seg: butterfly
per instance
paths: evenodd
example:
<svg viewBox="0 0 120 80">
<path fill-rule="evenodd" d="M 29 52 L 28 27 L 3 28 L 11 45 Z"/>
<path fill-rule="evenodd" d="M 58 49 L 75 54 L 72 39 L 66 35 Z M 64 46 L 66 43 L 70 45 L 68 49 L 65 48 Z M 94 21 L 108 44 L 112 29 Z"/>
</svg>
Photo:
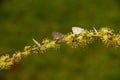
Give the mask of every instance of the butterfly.
<svg viewBox="0 0 120 80">
<path fill-rule="evenodd" d="M 72 32 L 77 35 L 84 31 L 84 29 L 79 27 L 72 27 Z"/>
<path fill-rule="evenodd" d="M 32 39 L 35 44 L 39 47 L 41 47 L 41 44 L 33 38 L 34 39 Z"/>
<path fill-rule="evenodd" d="M 64 35 L 62 33 L 55 31 L 53 33 L 52 31 L 53 38 L 56 39 L 60 39 L 64 37 Z"/>
<path fill-rule="evenodd" d="M 97 35 L 98 32 L 94 26 L 93 29 Z"/>
</svg>

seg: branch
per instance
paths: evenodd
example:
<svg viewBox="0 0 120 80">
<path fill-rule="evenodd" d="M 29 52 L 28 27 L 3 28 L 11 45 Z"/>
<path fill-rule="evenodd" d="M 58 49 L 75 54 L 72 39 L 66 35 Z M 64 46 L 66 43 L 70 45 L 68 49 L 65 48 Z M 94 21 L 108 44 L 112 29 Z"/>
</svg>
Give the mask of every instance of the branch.
<svg viewBox="0 0 120 80">
<path fill-rule="evenodd" d="M 105 44 L 106 47 L 119 47 L 120 45 L 120 34 L 116 34 L 112 32 L 114 31 L 108 28 L 102 28 L 99 30 L 97 31 L 94 27 L 93 30 L 87 31 L 89 30 L 84 30 L 83 28 L 77 27 L 72 27 L 72 32 L 74 33 L 68 33 L 67 35 L 63 35 L 62 33 L 57 32 L 53 32 L 53 38 L 55 39 L 52 39 L 54 40 L 44 39 L 41 44 L 37 41 L 35 39 L 31 39 L 34 41 L 35 45 L 27 46 L 26 45 L 23 52 L 19 52 L 15 53 L 10 57 L 10 55 L 4 55 L 0 57 L 0 68 L 1 70 L 6 69 L 10 69 L 12 66 L 21 61 L 22 57 L 25 56 L 33 54 L 40 53 L 47 51 L 48 49 L 52 49 L 57 48 L 59 47 L 61 43 L 65 43 L 73 47 L 77 47 L 80 46 L 84 48 L 87 47 L 88 44 L 91 43 L 96 40 L 101 40 L 102 43 Z"/>
</svg>

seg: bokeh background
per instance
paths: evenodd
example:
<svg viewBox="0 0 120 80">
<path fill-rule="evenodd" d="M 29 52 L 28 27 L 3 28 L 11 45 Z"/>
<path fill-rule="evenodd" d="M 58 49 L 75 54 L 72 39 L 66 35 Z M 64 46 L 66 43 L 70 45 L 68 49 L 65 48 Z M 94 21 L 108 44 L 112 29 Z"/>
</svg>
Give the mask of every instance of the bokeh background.
<svg viewBox="0 0 120 80">
<path fill-rule="evenodd" d="M 52 39 L 52 34 L 51 36 L 52 31 L 59 31 L 65 34 L 69 32 L 71 32 L 71 27 L 74 26 L 79 26 L 89 30 L 90 29 L 92 29 L 93 25 L 97 29 L 98 29 L 102 27 L 109 27 L 115 30 L 117 34 L 120 30 L 120 0 L 0 0 L 0 55 L 8 54 L 12 54 L 17 51 L 23 51 L 25 45 L 32 45 L 34 44 L 31 39 L 34 38 L 40 42 L 45 38 L 49 38 Z M 78 47 L 79 48 L 72 48 L 68 45 L 62 44 L 60 49 L 47 51 L 43 54 L 31 55 L 23 58 L 21 62 L 18 64 L 12 67 L 12 69 L 8 70 L 4 70 L 0 71 L 0 80 L 55 80 L 120 80 L 120 48 L 107 48 L 102 44 L 98 41 L 97 43 L 94 43 L 90 45 L 86 49 Z"/>
</svg>

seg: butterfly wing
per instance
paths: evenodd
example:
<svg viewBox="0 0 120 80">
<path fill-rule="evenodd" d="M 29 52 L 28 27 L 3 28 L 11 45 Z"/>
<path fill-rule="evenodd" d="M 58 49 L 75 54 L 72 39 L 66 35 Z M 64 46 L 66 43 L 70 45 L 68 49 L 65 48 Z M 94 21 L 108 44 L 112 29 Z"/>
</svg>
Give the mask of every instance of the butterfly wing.
<svg viewBox="0 0 120 80">
<path fill-rule="evenodd" d="M 39 47 L 41 47 L 40 43 L 33 38 L 34 39 L 32 39 L 35 44 Z"/>
<path fill-rule="evenodd" d="M 78 35 L 79 34 L 84 31 L 84 29 L 79 27 L 72 27 L 72 31 L 73 33 Z"/>
<path fill-rule="evenodd" d="M 94 26 L 93 29 L 97 35 L 98 32 Z"/>
<path fill-rule="evenodd" d="M 52 34 L 54 39 L 60 39 L 64 37 L 64 35 L 62 33 L 54 31 Z"/>
</svg>

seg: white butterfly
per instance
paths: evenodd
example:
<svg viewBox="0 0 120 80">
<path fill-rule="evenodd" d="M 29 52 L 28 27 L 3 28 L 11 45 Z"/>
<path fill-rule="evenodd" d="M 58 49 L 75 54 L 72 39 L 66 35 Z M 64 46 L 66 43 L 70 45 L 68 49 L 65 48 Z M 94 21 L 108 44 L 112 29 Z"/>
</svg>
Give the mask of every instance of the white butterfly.
<svg viewBox="0 0 120 80">
<path fill-rule="evenodd" d="M 64 35 L 62 33 L 54 31 L 52 34 L 54 39 L 60 39 L 64 37 Z"/>
<path fill-rule="evenodd" d="M 93 29 L 97 35 L 98 32 L 94 26 Z"/>
<path fill-rule="evenodd" d="M 34 39 L 32 39 L 35 44 L 39 47 L 41 47 L 41 44 L 33 38 Z"/>
<path fill-rule="evenodd" d="M 79 27 L 72 27 L 72 31 L 73 33 L 78 35 L 79 34 L 84 31 L 84 29 Z"/>
</svg>

